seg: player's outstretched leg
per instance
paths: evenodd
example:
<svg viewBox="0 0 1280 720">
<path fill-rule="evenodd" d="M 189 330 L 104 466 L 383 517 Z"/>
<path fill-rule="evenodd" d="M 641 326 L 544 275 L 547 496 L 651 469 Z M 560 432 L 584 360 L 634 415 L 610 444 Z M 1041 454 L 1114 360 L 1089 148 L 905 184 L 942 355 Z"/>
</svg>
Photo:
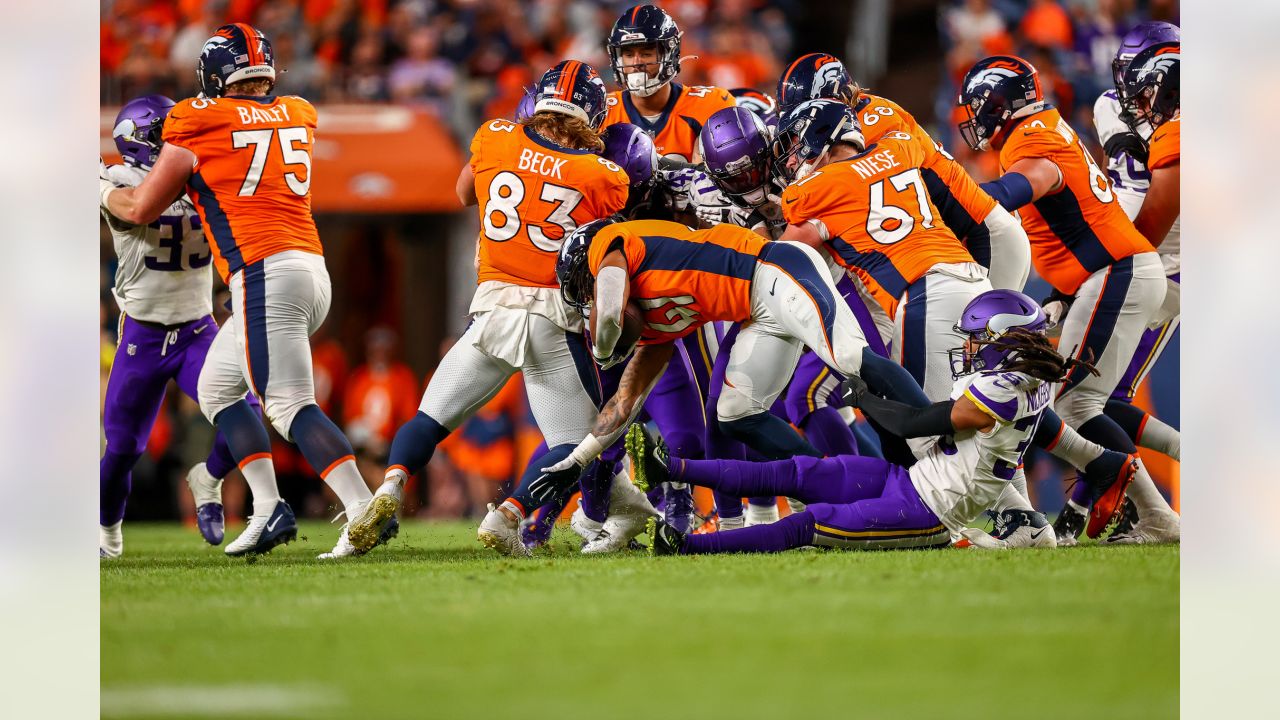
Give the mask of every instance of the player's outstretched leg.
<svg viewBox="0 0 1280 720">
<path fill-rule="evenodd" d="M 296 519 L 289 505 L 280 497 L 275 477 L 269 437 L 260 419 L 246 401 L 242 400 L 222 410 L 214 417 L 214 424 L 223 433 L 245 479 L 250 488 L 253 500 L 253 511 L 243 532 L 225 548 L 225 553 L 231 556 L 266 553 L 278 545 L 292 541 L 297 535 Z"/>
<path fill-rule="evenodd" d="M 774 523 L 727 531 L 697 535 L 685 535 L 657 519 L 650 520 L 647 528 L 650 551 L 653 555 L 741 553 L 759 552 L 764 553 L 780 552 L 812 544 L 814 535 L 814 517 L 808 510 L 784 518 Z"/>
</svg>

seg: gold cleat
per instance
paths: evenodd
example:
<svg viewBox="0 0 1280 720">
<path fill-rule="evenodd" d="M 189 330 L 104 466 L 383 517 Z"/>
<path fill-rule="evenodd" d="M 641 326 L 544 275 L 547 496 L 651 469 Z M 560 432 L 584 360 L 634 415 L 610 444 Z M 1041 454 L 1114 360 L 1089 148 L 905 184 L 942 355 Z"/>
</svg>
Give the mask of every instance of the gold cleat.
<svg viewBox="0 0 1280 720">
<path fill-rule="evenodd" d="M 374 497 L 357 518 L 351 519 L 347 529 L 348 538 L 352 546 L 361 553 L 371 550 L 377 543 L 383 531 L 399 509 L 400 501 L 391 494 L 381 494 Z"/>
</svg>

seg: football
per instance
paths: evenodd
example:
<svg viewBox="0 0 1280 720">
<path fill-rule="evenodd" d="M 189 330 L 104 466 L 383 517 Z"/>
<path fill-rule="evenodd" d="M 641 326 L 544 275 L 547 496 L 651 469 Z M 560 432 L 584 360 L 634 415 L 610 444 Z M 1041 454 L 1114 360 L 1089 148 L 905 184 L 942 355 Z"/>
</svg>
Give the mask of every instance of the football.
<svg viewBox="0 0 1280 720">
<path fill-rule="evenodd" d="M 639 340 L 645 326 L 644 311 L 638 303 L 630 300 L 625 307 L 622 320 L 622 331 L 615 348 L 615 353 L 622 352 L 629 352 Z"/>
</svg>

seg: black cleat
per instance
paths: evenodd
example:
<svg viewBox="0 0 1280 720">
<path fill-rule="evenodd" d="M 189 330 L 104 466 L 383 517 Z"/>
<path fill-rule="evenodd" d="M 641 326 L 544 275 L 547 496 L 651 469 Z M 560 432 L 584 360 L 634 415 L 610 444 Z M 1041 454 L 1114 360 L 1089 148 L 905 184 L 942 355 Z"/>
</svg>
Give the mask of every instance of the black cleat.
<svg viewBox="0 0 1280 720">
<path fill-rule="evenodd" d="M 1110 537 L 1116 537 L 1129 534 L 1138 522 L 1138 514 L 1135 506 L 1131 499 L 1126 497 L 1120 512 L 1120 517 L 1113 530 Z"/>
<path fill-rule="evenodd" d="M 685 535 L 659 519 L 655 518 L 648 518 L 646 529 L 649 541 L 649 554 L 654 556 L 679 554 L 685 543 Z"/>
<path fill-rule="evenodd" d="M 669 464 L 670 460 L 668 448 L 660 437 L 655 439 L 642 423 L 633 423 L 625 436 L 625 449 L 631 461 L 633 482 L 637 487 L 646 492 L 669 480 Z"/>
<path fill-rule="evenodd" d="M 1077 510 L 1068 503 L 1063 507 L 1052 526 L 1057 541 L 1057 545 L 1066 547 L 1078 545 L 1078 536 L 1085 530 L 1088 519 L 1088 515 Z"/>
</svg>

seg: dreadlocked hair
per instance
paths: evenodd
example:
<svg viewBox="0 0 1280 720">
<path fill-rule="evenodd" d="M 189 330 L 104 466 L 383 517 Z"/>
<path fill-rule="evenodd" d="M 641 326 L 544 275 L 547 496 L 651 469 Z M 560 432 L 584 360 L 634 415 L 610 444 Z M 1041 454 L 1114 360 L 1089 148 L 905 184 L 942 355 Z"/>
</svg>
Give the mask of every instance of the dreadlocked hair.
<svg viewBox="0 0 1280 720">
<path fill-rule="evenodd" d="M 599 132 L 582 119 L 562 113 L 543 110 L 536 113 L 525 122 L 528 127 L 544 137 L 564 147 L 599 152 L 604 151 L 604 143 Z"/>
<path fill-rule="evenodd" d="M 1052 345 L 1044 334 L 1021 328 L 1012 328 L 1004 334 L 991 340 L 973 339 L 980 346 L 992 346 L 1010 353 L 1002 366 L 1003 370 L 1021 372 L 1045 382 L 1063 382 L 1076 368 L 1082 368 L 1094 375 L 1101 374 L 1091 363 L 1093 358 L 1091 353 L 1088 361 L 1062 356 Z"/>
</svg>

